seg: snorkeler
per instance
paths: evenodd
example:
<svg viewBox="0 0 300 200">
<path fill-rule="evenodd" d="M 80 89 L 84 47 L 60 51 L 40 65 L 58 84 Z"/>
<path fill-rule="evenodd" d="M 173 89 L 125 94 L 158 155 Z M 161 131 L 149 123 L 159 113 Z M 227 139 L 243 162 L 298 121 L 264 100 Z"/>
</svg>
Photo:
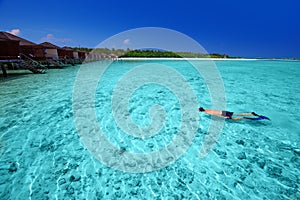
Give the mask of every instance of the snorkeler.
<svg viewBox="0 0 300 200">
<path fill-rule="evenodd" d="M 255 112 L 247 113 L 236 113 L 228 111 L 214 110 L 207 110 L 202 107 L 200 107 L 199 110 L 201 112 L 205 112 L 206 114 L 213 115 L 218 117 L 222 117 L 226 119 L 237 120 L 261 120 L 265 119 L 270 120 L 268 117 L 261 115 L 256 114 Z M 240 117 L 237 118 L 232 116 L 243 116 L 242 118 Z"/>
</svg>

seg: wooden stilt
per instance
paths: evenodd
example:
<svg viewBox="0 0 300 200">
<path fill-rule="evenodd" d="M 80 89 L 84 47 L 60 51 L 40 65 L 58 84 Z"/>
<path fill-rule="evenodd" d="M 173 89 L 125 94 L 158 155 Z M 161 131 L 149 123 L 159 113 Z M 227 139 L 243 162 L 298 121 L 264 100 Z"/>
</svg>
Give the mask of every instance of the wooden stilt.
<svg viewBox="0 0 300 200">
<path fill-rule="evenodd" d="M 0 63 L 3 74 L 3 76 L 5 77 L 9 76 L 7 74 L 6 68 L 6 64 L 1 64 Z"/>
</svg>

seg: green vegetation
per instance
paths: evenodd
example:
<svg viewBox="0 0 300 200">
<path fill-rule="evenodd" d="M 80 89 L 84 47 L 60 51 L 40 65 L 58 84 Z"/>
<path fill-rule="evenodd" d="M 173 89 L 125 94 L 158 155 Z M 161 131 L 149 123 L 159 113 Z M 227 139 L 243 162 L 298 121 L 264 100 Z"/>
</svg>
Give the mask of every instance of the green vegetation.
<svg viewBox="0 0 300 200">
<path fill-rule="evenodd" d="M 126 52 L 123 56 L 119 56 L 121 57 L 158 57 L 177 58 L 234 58 L 224 54 L 215 54 L 217 53 L 209 54 L 205 54 L 189 52 L 176 52 L 166 51 L 148 50 L 134 50 Z"/>
<path fill-rule="evenodd" d="M 76 47 L 72 48 L 73 47 L 68 47 L 70 48 L 77 51 L 89 52 L 93 50 L 92 48 Z"/>
<path fill-rule="evenodd" d="M 122 56 L 120 57 L 160 57 L 175 58 L 182 57 L 176 53 L 168 51 L 164 51 L 150 50 L 132 50 L 127 52 Z"/>
<path fill-rule="evenodd" d="M 120 56 L 124 55 L 127 51 L 131 51 L 128 49 L 127 50 L 121 49 L 117 49 L 111 48 L 113 49 L 103 48 L 97 48 L 93 50 L 93 52 L 101 54 L 101 53 L 108 54 L 115 54 L 119 56 Z"/>
<path fill-rule="evenodd" d="M 135 50 L 125 49 L 127 50 L 121 49 L 117 49 L 111 48 L 113 49 L 103 48 L 94 48 L 96 49 L 88 48 L 84 48 L 74 47 L 76 48 L 72 48 L 72 49 L 81 51 L 90 52 L 92 51 L 96 53 L 102 54 L 115 54 L 119 57 L 151 57 L 164 58 L 162 57 L 171 58 L 240 58 L 238 57 L 234 57 L 224 54 L 220 54 L 216 53 L 208 54 L 189 52 L 174 52 L 170 51 L 150 50 Z"/>
<path fill-rule="evenodd" d="M 127 49 L 128 50 L 121 49 L 117 49 L 111 48 L 113 49 L 103 48 L 85 48 L 79 47 L 75 47 L 71 49 L 79 51 L 89 52 L 93 51 L 94 53 L 105 54 L 115 54 L 119 56 L 121 56 L 125 54 L 127 52 L 131 50 Z"/>
<path fill-rule="evenodd" d="M 215 53 L 211 54 L 203 54 L 199 53 L 187 52 L 177 52 L 178 55 L 180 55 L 180 57 L 189 58 L 235 58 L 237 57 L 232 57 L 226 54 L 219 54 Z"/>
</svg>

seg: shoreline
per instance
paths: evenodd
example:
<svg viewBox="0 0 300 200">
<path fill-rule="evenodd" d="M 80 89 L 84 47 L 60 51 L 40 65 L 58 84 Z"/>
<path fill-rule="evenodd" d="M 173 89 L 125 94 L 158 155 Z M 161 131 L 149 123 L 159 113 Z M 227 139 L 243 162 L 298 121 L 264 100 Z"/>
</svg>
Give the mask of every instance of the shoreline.
<svg viewBox="0 0 300 200">
<path fill-rule="evenodd" d="M 196 60 L 203 61 L 240 61 L 298 61 L 300 60 L 290 59 L 277 59 L 259 58 L 175 58 L 157 57 L 122 57 L 124 58 L 119 58 L 116 60 L 193 60 L 198 61 Z"/>
<path fill-rule="evenodd" d="M 118 58 L 118 60 L 263 60 L 261 59 L 255 59 L 239 58 L 174 58 L 158 57 L 124 57 L 122 58 Z"/>
</svg>

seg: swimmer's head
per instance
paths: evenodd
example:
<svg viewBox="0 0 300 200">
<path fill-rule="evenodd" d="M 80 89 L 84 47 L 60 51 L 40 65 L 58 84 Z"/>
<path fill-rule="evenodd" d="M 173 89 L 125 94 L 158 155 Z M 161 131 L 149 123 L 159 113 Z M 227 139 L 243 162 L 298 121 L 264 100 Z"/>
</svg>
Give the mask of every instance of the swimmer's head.
<svg viewBox="0 0 300 200">
<path fill-rule="evenodd" d="M 199 107 L 199 111 L 202 112 L 206 111 L 205 110 L 205 109 L 202 108 L 204 107 Z"/>
</svg>

